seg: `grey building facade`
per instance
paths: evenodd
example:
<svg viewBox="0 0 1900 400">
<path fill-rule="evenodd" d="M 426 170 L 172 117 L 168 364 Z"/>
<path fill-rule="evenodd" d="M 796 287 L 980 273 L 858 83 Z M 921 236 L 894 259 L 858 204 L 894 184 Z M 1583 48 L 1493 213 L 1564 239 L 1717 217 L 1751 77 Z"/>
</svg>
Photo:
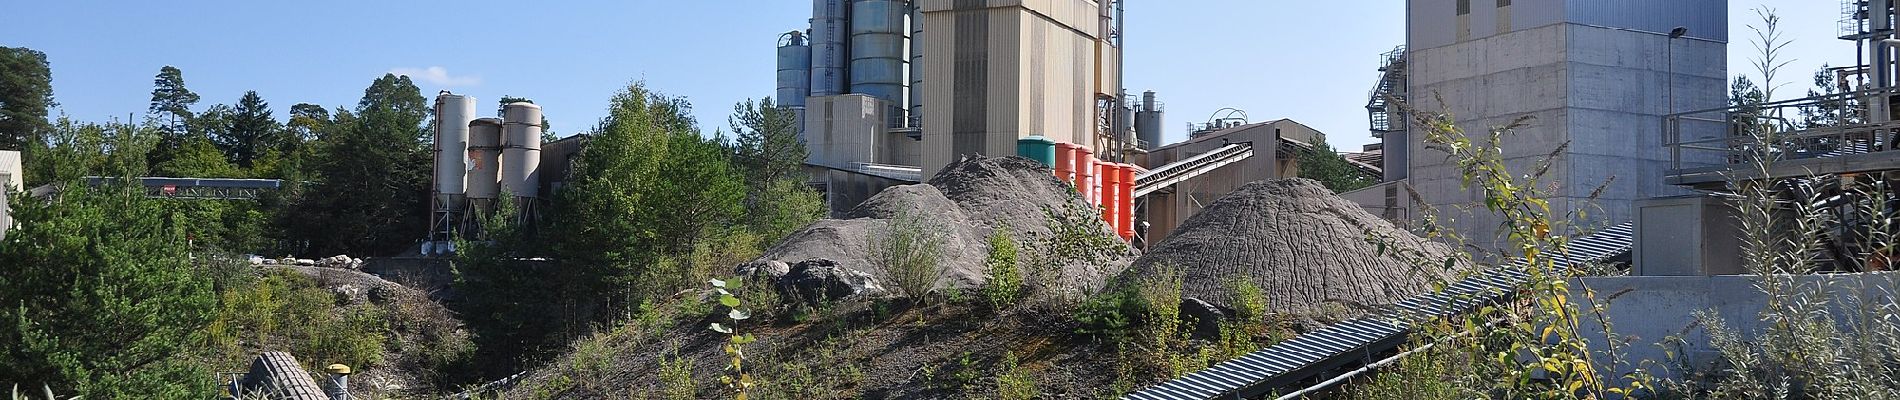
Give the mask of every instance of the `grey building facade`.
<svg viewBox="0 0 1900 400">
<path fill-rule="evenodd" d="M 1409 0 L 1407 4 L 1404 99 L 1416 110 L 1451 112 L 1456 123 L 1476 140 L 1484 140 L 1489 129 L 1529 116 L 1528 123 L 1503 139 L 1502 152 L 1513 172 L 1527 173 L 1548 156 L 1553 162 L 1544 184 L 1556 190 L 1551 202 L 1555 215 L 1587 210 L 1586 223 L 1632 221 L 1636 200 L 1687 193 L 1663 180 L 1669 161 L 1662 139 L 1662 116 L 1669 113 L 1723 107 L 1726 103 L 1727 2 L 1723 0 Z M 1406 200 L 1416 219 L 1427 206 L 1481 247 L 1497 248 L 1500 218 L 1481 209 L 1482 191 L 1463 187 L 1459 167 L 1442 152 L 1426 148 L 1420 133 L 1401 130 L 1383 134 L 1387 170 L 1417 190 L 1420 198 Z M 1680 26 L 1685 33 L 1677 38 L 1670 33 Z"/>
</svg>

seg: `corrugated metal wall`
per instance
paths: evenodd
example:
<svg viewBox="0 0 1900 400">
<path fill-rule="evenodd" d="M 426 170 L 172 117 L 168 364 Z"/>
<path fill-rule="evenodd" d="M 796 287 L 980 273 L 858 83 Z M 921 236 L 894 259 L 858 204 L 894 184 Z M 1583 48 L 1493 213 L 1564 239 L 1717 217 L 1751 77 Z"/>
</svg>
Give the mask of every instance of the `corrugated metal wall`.
<svg viewBox="0 0 1900 400">
<path fill-rule="evenodd" d="M 931 27 L 931 40 L 925 42 L 923 96 L 932 111 L 924 114 L 923 167 L 927 177 L 959 155 L 999 155 L 1014 154 L 1015 140 L 1035 133 L 1090 146 L 1094 87 L 1096 2 L 1086 0 L 924 0 L 924 25 Z"/>
</svg>

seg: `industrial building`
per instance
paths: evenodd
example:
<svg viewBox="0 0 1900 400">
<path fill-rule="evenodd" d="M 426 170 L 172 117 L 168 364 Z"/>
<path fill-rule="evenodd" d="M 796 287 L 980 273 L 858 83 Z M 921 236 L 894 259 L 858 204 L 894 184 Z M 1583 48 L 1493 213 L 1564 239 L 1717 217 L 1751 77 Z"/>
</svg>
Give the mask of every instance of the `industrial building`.
<svg viewBox="0 0 1900 400">
<path fill-rule="evenodd" d="M 1690 193 L 1663 179 L 1672 154 L 1664 148 L 1663 115 L 1726 106 L 1727 0 L 1644 1 L 1552 0 L 1412 0 L 1407 2 L 1406 44 L 1388 55 L 1368 105 L 1373 135 L 1380 138 L 1385 183 L 1346 196 L 1390 219 L 1417 219 L 1424 206 L 1444 213 L 1455 213 L 1461 204 L 1478 204 L 1483 192 L 1463 187 L 1459 168 L 1440 154 L 1425 149 L 1421 134 L 1409 133 L 1403 109 L 1388 99 L 1398 99 L 1417 109 L 1452 113 L 1458 126 L 1475 137 L 1526 116 L 1528 123 L 1503 139 L 1502 152 L 1512 170 L 1528 171 L 1547 156 L 1553 163 L 1545 181 L 1558 186 L 1551 204 L 1555 216 L 1585 210 L 1592 224 L 1633 220 L 1638 200 Z M 1489 213 L 1450 214 L 1444 221 L 1484 247 L 1495 247 L 1499 217 Z M 1407 185 L 1421 197 L 1413 199 Z"/>
<path fill-rule="evenodd" d="M 831 211 L 841 213 L 882 188 L 922 180 L 961 156 L 1014 154 L 1019 139 L 1037 136 L 1087 147 L 1100 159 L 1123 162 L 1134 141 L 1134 108 L 1123 93 L 1121 81 L 1121 6 L 1118 0 L 992 0 L 975 2 L 943 0 L 814 0 L 809 29 L 789 32 L 778 37 L 778 104 L 793 110 L 808 150 L 814 186 L 823 188 Z"/>
<path fill-rule="evenodd" d="M 482 219 L 493 214 L 501 201 L 509 201 L 519 214 L 518 223 L 530 223 L 551 185 L 542 178 L 545 170 L 565 171 L 584 138 L 576 137 L 557 142 L 555 158 L 543 159 L 542 108 L 528 101 L 504 103 L 499 111 L 500 117 L 478 117 L 476 98 L 444 91 L 435 98 L 433 119 L 433 164 L 430 231 L 420 250 L 425 256 L 453 253 L 453 240 L 457 237 L 473 237 Z"/>
<path fill-rule="evenodd" d="M 14 193 L 24 190 L 24 172 L 21 151 L 0 151 L 0 239 L 4 239 L 7 231 L 14 225 L 10 215 L 10 205 L 8 197 Z"/>
</svg>

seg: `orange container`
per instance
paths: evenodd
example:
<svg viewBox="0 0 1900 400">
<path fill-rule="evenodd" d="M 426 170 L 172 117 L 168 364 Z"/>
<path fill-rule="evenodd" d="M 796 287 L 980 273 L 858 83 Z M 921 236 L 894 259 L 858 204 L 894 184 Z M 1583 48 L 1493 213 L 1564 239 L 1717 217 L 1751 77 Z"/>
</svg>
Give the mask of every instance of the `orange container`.
<svg viewBox="0 0 1900 400">
<path fill-rule="evenodd" d="M 1132 164 L 1121 164 L 1120 172 L 1121 176 L 1117 192 L 1121 207 L 1119 215 L 1120 219 L 1119 232 L 1124 240 L 1131 240 L 1135 232 L 1135 201 L 1134 194 L 1135 180 L 1139 167 Z"/>
<path fill-rule="evenodd" d="M 1104 210 L 1104 217 L 1115 232 L 1119 233 L 1121 229 L 1121 197 L 1118 192 L 1121 185 L 1121 163 L 1103 163 L 1101 184 L 1102 202 Z"/>
<path fill-rule="evenodd" d="M 1074 160 L 1076 149 L 1080 146 L 1071 143 L 1057 142 L 1056 162 L 1054 166 L 1054 173 L 1058 180 L 1063 182 L 1072 184 L 1075 180 L 1074 176 L 1075 172 L 1075 164 Z"/>
<path fill-rule="evenodd" d="M 1092 150 L 1084 146 L 1077 146 L 1073 159 L 1075 166 L 1075 187 L 1087 203 L 1094 205 L 1098 204 L 1093 193 L 1093 178 L 1095 174 L 1094 160 Z"/>
</svg>

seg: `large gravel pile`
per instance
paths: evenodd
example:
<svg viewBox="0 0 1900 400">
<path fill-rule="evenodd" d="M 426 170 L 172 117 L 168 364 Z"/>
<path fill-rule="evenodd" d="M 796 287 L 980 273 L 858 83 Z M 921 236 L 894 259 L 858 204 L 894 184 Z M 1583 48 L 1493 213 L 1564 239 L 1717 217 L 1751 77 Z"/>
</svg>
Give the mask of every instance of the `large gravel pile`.
<svg viewBox="0 0 1900 400">
<path fill-rule="evenodd" d="M 1452 274 L 1441 267 L 1418 267 L 1393 256 L 1394 249 L 1407 248 L 1426 252 L 1430 259 L 1443 260 L 1451 252 L 1447 246 L 1418 237 L 1364 211 L 1354 203 L 1339 197 L 1314 180 L 1296 178 L 1259 181 L 1242 186 L 1190 218 L 1138 260 L 1121 276 L 1121 281 L 1153 274 L 1157 266 L 1170 265 L 1180 270 L 1184 279 L 1183 295 L 1231 309 L 1233 301 L 1228 282 L 1243 278 L 1262 288 L 1270 311 L 1308 316 L 1323 312 L 1322 303 L 1341 303 L 1345 310 L 1392 303 L 1404 297 L 1429 290 L 1431 283 Z M 1368 235 L 1388 237 L 1392 246 L 1381 256 L 1377 245 L 1367 240 Z"/>
<path fill-rule="evenodd" d="M 887 277 L 866 259 L 871 236 L 886 234 L 890 220 L 905 215 L 916 218 L 943 236 L 944 246 L 945 287 L 975 287 L 984 281 L 983 261 L 987 252 L 986 239 L 995 227 L 1008 226 L 1019 245 L 1025 248 L 1050 230 L 1044 208 L 1059 209 L 1066 206 L 1088 207 L 1066 184 L 1056 179 L 1048 167 L 1021 157 L 976 157 L 952 163 L 924 184 L 891 187 L 866 200 L 841 220 L 820 220 L 793 233 L 766 252 L 758 261 L 772 260 L 792 264 L 811 259 L 826 259 L 848 269 L 863 271 L 878 277 Z M 1069 266 L 1064 275 L 1072 281 L 1062 284 L 1099 286 L 1136 256 L 1132 251 L 1107 265 Z M 1103 236 L 1111 235 L 1107 225 L 1098 221 Z"/>
</svg>

